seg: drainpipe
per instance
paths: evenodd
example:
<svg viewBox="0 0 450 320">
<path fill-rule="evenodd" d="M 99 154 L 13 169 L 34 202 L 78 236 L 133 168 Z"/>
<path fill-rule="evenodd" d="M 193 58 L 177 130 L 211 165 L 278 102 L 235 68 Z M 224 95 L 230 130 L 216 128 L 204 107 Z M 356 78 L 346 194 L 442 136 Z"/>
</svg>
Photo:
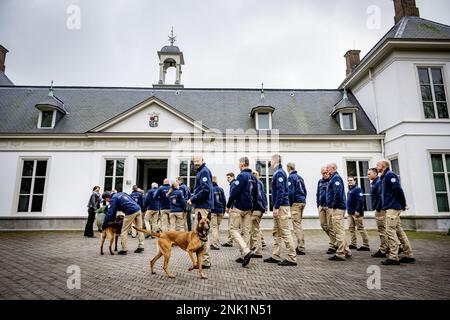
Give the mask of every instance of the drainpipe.
<svg viewBox="0 0 450 320">
<path fill-rule="evenodd" d="M 380 132 L 379 122 L 378 111 L 378 105 L 376 91 L 376 86 L 373 72 L 373 68 L 370 68 L 369 71 L 369 78 L 371 83 L 373 96 L 374 96 L 375 115 L 375 122 L 377 133 L 378 135 Z"/>
</svg>

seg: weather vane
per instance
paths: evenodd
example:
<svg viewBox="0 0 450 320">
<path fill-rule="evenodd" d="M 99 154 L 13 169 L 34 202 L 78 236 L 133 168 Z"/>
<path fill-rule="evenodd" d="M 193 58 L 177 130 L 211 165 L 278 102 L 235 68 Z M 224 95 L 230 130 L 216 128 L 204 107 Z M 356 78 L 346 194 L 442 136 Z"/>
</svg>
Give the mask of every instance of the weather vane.
<svg viewBox="0 0 450 320">
<path fill-rule="evenodd" d="M 170 35 L 169 36 L 169 41 L 171 45 L 172 47 L 173 45 L 173 44 L 176 40 L 176 35 L 174 35 L 173 30 L 173 26 L 172 26 Z"/>
<path fill-rule="evenodd" d="M 261 100 L 263 100 L 265 99 L 264 88 L 264 84 L 262 81 L 261 86 L 261 98 L 260 96 Z"/>
</svg>

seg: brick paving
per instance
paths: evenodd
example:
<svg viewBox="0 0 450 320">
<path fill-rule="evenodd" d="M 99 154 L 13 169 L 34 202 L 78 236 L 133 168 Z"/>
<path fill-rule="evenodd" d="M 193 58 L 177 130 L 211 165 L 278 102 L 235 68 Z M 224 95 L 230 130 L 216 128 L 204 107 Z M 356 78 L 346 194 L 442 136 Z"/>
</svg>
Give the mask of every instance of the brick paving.
<svg viewBox="0 0 450 320">
<path fill-rule="evenodd" d="M 0 299 L 162 299 L 166 300 L 187 299 L 191 300 L 204 299 L 353 299 L 450 299 L 450 237 L 444 234 L 408 232 L 417 260 L 417 264 L 388 267 L 380 265 L 381 259 L 371 258 L 368 252 L 353 252 L 353 259 L 345 262 L 329 262 L 325 253 L 327 241 L 321 230 L 306 231 L 307 256 L 298 256 L 299 265 L 295 267 L 285 267 L 264 263 L 259 259 L 252 259 L 248 269 L 233 261 L 238 257 L 238 248 L 223 248 L 219 251 L 212 251 L 213 268 L 206 270 L 209 280 L 199 280 L 197 271 L 187 272 L 190 262 L 186 252 L 174 247 L 169 269 L 176 275 L 176 279 L 168 279 L 162 269 L 162 257 L 157 264 L 157 275 L 151 275 L 148 262 L 156 252 L 156 240 L 147 239 L 144 254 L 134 254 L 133 250 L 137 245 L 137 239 L 129 239 L 130 252 L 127 256 L 109 255 L 105 242 L 105 256 L 99 254 L 99 235 L 94 239 L 85 239 L 80 232 L 0 232 Z M 367 268 L 371 265 L 380 266 L 381 274 L 381 290 L 368 290 L 366 283 L 368 277 Z M 81 289 L 68 289 L 66 283 L 68 275 L 66 271 L 69 265 L 78 265 L 81 270 Z M 267 231 L 264 235 L 269 245 L 264 251 L 264 256 L 269 257 L 273 241 Z M 376 233 L 369 233 L 373 251 L 378 244 Z"/>
</svg>

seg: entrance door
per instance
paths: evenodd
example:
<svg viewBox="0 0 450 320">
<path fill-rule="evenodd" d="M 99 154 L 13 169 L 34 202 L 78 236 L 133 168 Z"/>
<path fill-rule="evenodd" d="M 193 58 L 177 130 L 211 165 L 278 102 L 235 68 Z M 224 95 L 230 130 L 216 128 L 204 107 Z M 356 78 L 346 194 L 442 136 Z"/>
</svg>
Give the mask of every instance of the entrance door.
<svg viewBox="0 0 450 320">
<path fill-rule="evenodd" d="M 138 187 L 142 188 L 146 192 L 150 188 L 152 183 L 155 182 L 160 186 L 163 182 L 163 181 L 167 176 L 167 167 L 168 159 L 138 159 L 137 168 L 137 176 L 136 180 Z"/>
</svg>

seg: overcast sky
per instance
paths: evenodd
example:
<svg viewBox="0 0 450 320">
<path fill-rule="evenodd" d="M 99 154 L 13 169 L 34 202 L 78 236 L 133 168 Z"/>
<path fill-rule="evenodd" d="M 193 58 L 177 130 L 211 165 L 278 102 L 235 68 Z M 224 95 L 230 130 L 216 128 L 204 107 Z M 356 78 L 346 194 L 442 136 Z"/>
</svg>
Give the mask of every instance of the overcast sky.
<svg viewBox="0 0 450 320">
<path fill-rule="evenodd" d="M 393 25 L 394 8 L 392 0 L 166 0 L 0 0 L 0 43 L 9 50 L 6 61 L 6 73 L 17 85 L 48 85 L 53 78 L 55 85 L 149 87 L 158 81 L 159 71 L 157 51 L 168 44 L 168 34 L 172 25 L 177 36 L 176 43 L 184 53 L 185 63 L 183 67 L 182 82 L 186 87 L 258 88 L 263 81 L 266 88 L 336 88 L 345 77 L 345 62 L 343 56 L 348 49 L 362 49 L 362 57 Z M 450 0 L 416 0 L 421 17 L 450 25 Z M 76 19 L 73 9 L 80 8 L 80 20 Z M 174 71 L 167 76 L 174 80 Z"/>
</svg>

